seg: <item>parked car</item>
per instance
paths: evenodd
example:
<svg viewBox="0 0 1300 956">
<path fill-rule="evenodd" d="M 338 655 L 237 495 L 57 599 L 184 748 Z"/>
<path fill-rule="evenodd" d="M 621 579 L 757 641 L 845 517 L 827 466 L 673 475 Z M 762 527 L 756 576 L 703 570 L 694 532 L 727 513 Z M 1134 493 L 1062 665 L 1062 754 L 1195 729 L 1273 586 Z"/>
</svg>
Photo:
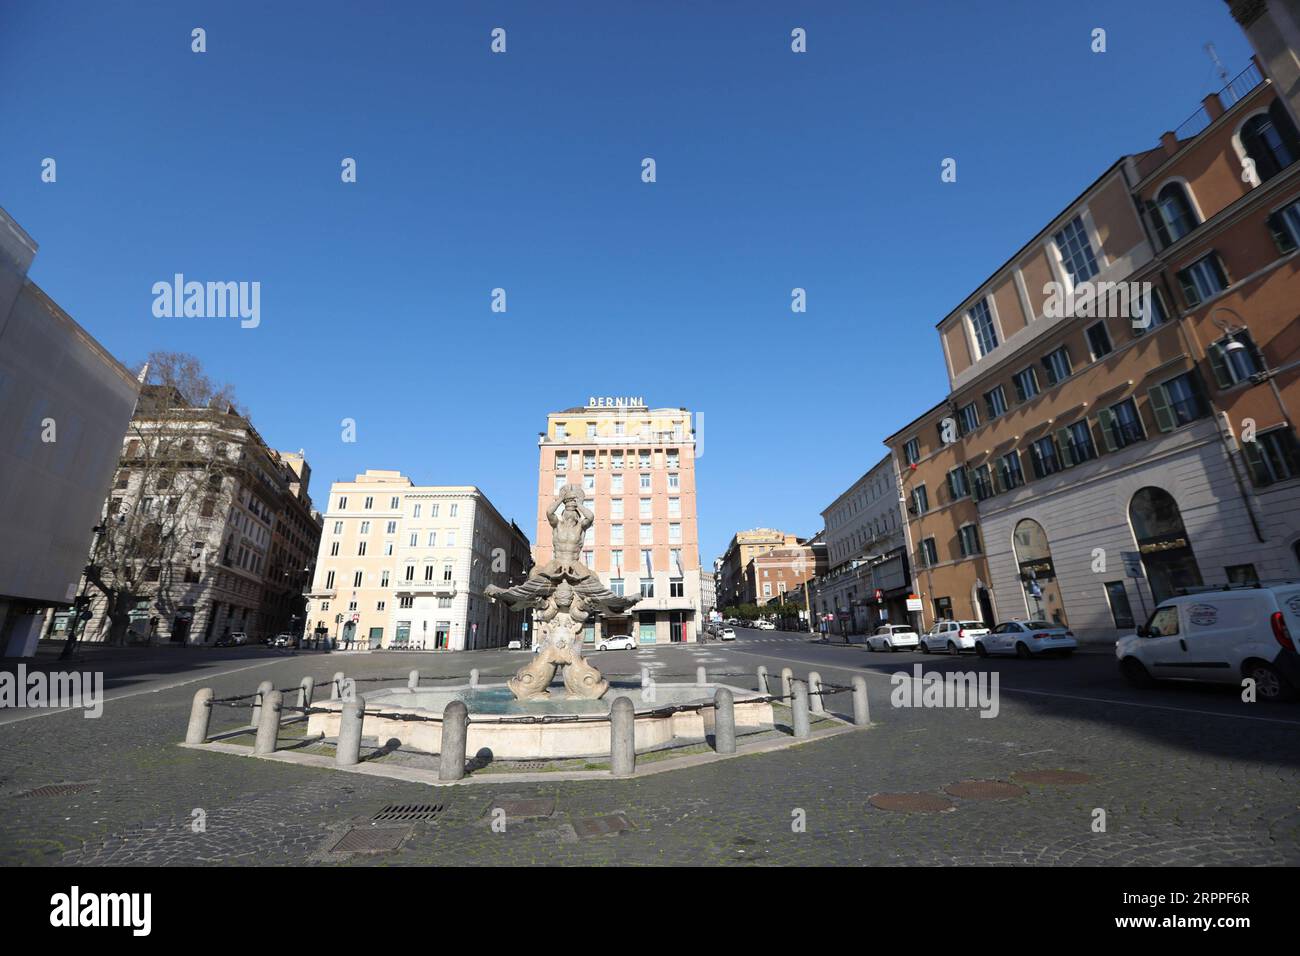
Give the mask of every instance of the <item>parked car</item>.
<svg viewBox="0 0 1300 956">
<path fill-rule="evenodd" d="M 720 641 L 732 641 L 736 639 L 735 631 L 730 627 L 723 627 L 718 635 Z"/>
<path fill-rule="evenodd" d="M 628 650 L 636 648 L 636 642 L 629 636 L 614 636 L 601 639 L 597 646 L 597 650 L 601 651 L 612 650 Z"/>
<path fill-rule="evenodd" d="M 776 626 L 772 621 L 761 620 L 755 623 L 755 627 L 760 630 L 776 630 Z"/>
<path fill-rule="evenodd" d="M 1133 684 L 1146 687 L 1158 680 L 1170 679 L 1236 684 L 1247 678 L 1254 680 L 1257 697 L 1262 700 L 1290 700 L 1300 694 L 1300 660 L 1292 634 L 1300 633 L 1300 583 L 1273 586 L 1229 588 L 1218 591 L 1204 591 L 1171 598 L 1161 603 L 1135 634 L 1122 637 L 1115 646 L 1120 673 Z"/>
<path fill-rule="evenodd" d="M 867 638 L 866 644 L 868 651 L 891 651 L 901 648 L 915 648 L 919 643 L 920 637 L 911 626 L 887 624 L 879 626 L 875 633 Z"/>
<path fill-rule="evenodd" d="M 1053 622 L 1041 620 L 1013 620 L 1000 623 L 975 642 L 975 652 L 982 657 L 993 655 L 1013 655 L 1023 659 L 1050 654 L 1069 657 L 1078 646 L 1072 631 Z"/>
<path fill-rule="evenodd" d="M 282 633 L 275 636 L 271 644 L 276 647 L 288 647 L 293 645 L 294 639 L 292 635 L 287 633 Z"/>
<path fill-rule="evenodd" d="M 507 650 L 522 650 L 522 642 L 519 640 L 513 640 L 507 643 Z"/>
<path fill-rule="evenodd" d="M 920 638 L 919 649 L 926 654 L 943 650 L 950 654 L 958 654 L 962 651 L 975 649 L 976 638 L 989 634 L 989 630 L 983 622 L 975 621 L 952 621 L 947 620 L 937 622 L 932 629 Z"/>
<path fill-rule="evenodd" d="M 239 646 L 247 642 L 247 637 L 245 633 L 240 632 L 226 635 L 214 642 L 214 646 L 222 647 L 229 646 Z"/>
</svg>

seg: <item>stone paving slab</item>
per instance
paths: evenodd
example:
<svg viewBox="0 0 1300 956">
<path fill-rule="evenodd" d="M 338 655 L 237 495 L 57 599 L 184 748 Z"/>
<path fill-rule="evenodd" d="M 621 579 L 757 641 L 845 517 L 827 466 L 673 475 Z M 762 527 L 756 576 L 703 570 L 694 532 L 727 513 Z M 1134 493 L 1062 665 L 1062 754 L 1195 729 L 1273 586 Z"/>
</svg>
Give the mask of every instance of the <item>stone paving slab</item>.
<svg viewBox="0 0 1300 956">
<path fill-rule="evenodd" d="M 841 734 L 809 745 L 632 779 L 579 781 L 495 779 L 486 785 L 437 789 L 415 782 L 180 747 L 195 684 L 111 701 L 98 721 L 61 713 L 0 726 L 0 864 L 109 865 L 618 865 L 952 865 L 1295 865 L 1300 862 L 1300 784 L 1294 724 L 1244 723 L 1216 716 L 1007 695 L 996 720 L 969 711 L 892 709 L 886 680 L 869 681 L 874 730 Z M 479 667 L 484 679 L 506 676 L 518 663 L 509 655 L 447 655 L 434 661 L 373 653 L 341 661 L 330 655 L 294 657 L 209 682 L 218 697 L 249 693 L 264 678 L 290 688 L 306 673 L 323 683 L 339 668 L 354 676 L 394 675 L 399 686 L 412 665 L 435 677 Z M 445 803 L 435 820 L 415 822 L 397 851 L 369 854 L 329 853 L 348 827 L 390 804 Z M 503 833 L 482 825 L 485 802 L 506 799 L 554 801 L 550 817 L 507 821 Z M 949 800 L 955 808 L 945 813 L 901 813 L 875 809 L 869 799 L 878 793 L 927 793 Z M 1015 781 L 1026 793 L 1011 800 L 963 799 L 944 790 L 962 781 Z M 96 782 L 84 791 L 62 795 L 19 797 L 23 791 L 70 780 Z M 578 828 L 621 814 L 628 827 L 585 839 Z M 229 730 L 248 719 L 247 709 L 221 716 Z M 1087 779 L 1023 775 L 1028 771 L 1067 771 Z M 1105 812 L 1105 831 L 1094 830 L 1098 809 Z"/>
</svg>

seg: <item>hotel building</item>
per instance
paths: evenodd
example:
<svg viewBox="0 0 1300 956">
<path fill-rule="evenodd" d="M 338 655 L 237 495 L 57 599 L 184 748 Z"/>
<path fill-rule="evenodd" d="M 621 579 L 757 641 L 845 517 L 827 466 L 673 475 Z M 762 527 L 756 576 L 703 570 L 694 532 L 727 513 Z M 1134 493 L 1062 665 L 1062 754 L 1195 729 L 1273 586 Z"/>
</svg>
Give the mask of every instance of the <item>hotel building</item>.
<svg viewBox="0 0 1300 956">
<path fill-rule="evenodd" d="M 398 471 L 368 470 L 349 482 L 335 482 L 331 487 L 313 585 L 307 596 L 307 617 L 313 633 L 332 637 L 342 646 L 434 650 L 461 650 L 503 646 L 512 640 L 526 639 L 524 615 L 483 596 L 487 584 L 507 587 L 522 581 L 531 567 L 528 539 L 513 521 L 505 520 L 477 486 L 418 486 Z"/>
<path fill-rule="evenodd" d="M 646 644 L 696 641 L 702 618 L 695 479 L 695 438 L 690 411 L 680 408 L 649 408 L 641 398 L 590 398 L 587 404 L 547 415 L 546 431 L 539 433 L 539 470 L 536 560 L 541 565 L 552 559 L 551 532 L 547 517 L 557 491 L 568 483 L 584 488 L 586 508 L 596 516 L 584 543 L 583 560 L 615 594 L 641 597 L 626 615 L 588 624 L 583 642 L 591 644 L 604 635 L 629 635 Z"/>
</svg>

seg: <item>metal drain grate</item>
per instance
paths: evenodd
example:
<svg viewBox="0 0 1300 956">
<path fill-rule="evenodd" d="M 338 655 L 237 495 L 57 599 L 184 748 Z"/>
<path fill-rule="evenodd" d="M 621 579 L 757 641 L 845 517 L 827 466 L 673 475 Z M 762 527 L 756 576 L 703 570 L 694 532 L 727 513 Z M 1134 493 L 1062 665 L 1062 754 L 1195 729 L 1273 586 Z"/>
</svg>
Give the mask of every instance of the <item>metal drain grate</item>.
<svg viewBox="0 0 1300 956">
<path fill-rule="evenodd" d="M 73 783 L 69 784 L 56 784 L 41 786 L 19 794 L 19 798 L 60 796 L 78 793 L 89 788 L 93 784 L 87 783 Z"/>
<path fill-rule="evenodd" d="M 361 827 L 349 829 L 330 850 L 335 853 L 374 853 L 395 851 L 412 832 L 410 827 Z"/>
<path fill-rule="evenodd" d="M 445 809 L 445 805 L 415 804 L 417 805 L 393 805 L 385 806 L 370 819 L 374 822 L 398 822 L 427 821 L 436 819 Z"/>
<path fill-rule="evenodd" d="M 511 764 L 511 768 L 515 770 L 545 770 L 550 764 L 544 761 L 520 761 Z"/>
</svg>

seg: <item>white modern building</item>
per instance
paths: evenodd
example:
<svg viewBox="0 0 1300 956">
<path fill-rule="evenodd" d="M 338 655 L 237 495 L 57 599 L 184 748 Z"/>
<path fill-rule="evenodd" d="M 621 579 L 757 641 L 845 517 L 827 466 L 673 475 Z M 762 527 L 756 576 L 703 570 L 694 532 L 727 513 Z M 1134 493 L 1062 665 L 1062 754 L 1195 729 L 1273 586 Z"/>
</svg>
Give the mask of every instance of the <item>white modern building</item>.
<svg viewBox="0 0 1300 956">
<path fill-rule="evenodd" d="M 139 389 L 136 378 L 26 276 L 38 246 L 4 210 L 0 209 L 0 656 L 23 657 L 34 654 L 47 610 L 69 608 L 77 594 L 77 583 L 86 560 Z"/>
</svg>

